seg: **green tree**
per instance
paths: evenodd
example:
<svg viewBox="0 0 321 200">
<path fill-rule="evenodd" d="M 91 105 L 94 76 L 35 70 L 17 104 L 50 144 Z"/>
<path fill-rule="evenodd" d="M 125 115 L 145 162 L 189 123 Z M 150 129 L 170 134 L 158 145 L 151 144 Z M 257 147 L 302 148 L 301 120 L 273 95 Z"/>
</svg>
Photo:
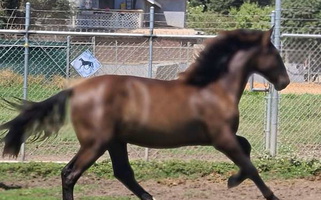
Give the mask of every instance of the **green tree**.
<svg viewBox="0 0 321 200">
<path fill-rule="evenodd" d="M 35 20 L 39 24 L 50 24 L 51 22 L 56 24 L 65 23 L 65 19 L 69 18 L 71 9 L 70 0 L 1 0 L 1 6 L 3 10 L 0 14 L 0 25 L 3 28 L 9 28 L 15 24 L 24 24 L 24 17 L 25 13 L 20 11 L 24 9 L 26 2 L 30 2 L 32 10 L 31 15 L 31 24 L 35 24 Z M 55 21 L 48 22 L 48 19 L 51 19 Z"/>
<path fill-rule="evenodd" d="M 2 9 L 0 13 L 0 24 L 1 28 L 9 28 L 8 24 L 12 24 L 16 23 L 17 19 L 19 19 L 21 15 L 20 11 L 16 10 L 19 9 L 21 2 L 21 0 L 2 0 L 1 3 L 1 7 Z"/>
<path fill-rule="evenodd" d="M 270 15 L 273 9 L 273 8 L 268 6 L 262 7 L 261 7 L 256 3 L 244 2 L 240 8 L 231 8 L 229 12 L 230 16 L 233 18 L 236 23 L 236 28 L 241 28 L 262 29 L 267 29 L 270 27 L 270 23 L 271 19 Z"/>
<path fill-rule="evenodd" d="M 224 14 L 228 14 L 230 8 L 233 7 L 239 7 L 243 4 L 243 0 L 211 0 L 209 7 L 209 9 L 210 11 Z"/>
<path fill-rule="evenodd" d="M 211 0 L 210 3 L 213 4 L 213 2 L 221 2 L 220 7 L 215 7 L 215 10 L 212 6 L 208 12 L 203 12 L 203 7 L 197 0 L 193 0 L 188 3 L 187 20 L 187 27 L 202 31 L 206 34 L 217 34 L 221 30 L 225 30 L 239 28 L 267 29 L 270 27 L 270 15 L 273 8 L 269 6 L 260 6 L 258 0 L 253 3 L 240 1 L 228 0 Z M 263 1 L 266 3 L 269 1 Z"/>
<path fill-rule="evenodd" d="M 69 0 L 23 0 L 26 2 L 30 2 L 31 6 L 33 10 L 50 10 L 69 11 L 70 9 L 70 4 Z"/>
<path fill-rule="evenodd" d="M 321 0 L 295 0 L 297 1 L 289 0 L 282 0 L 282 16 L 283 20 L 280 22 L 284 32 L 293 33 L 291 32 L 300 33 L 308 33 L 321 34 Z"/>
<path fill-rule="evenodd" d="M 188 4 L 192 7 L 196 7 L 204 4 L 203 3 L 203 2 L 208 3 L 208 0 L 202 0 L 204 1 L 200 0 L 188 0 Z"/>
<path fill-rule="evenodd" d="M 5 15 L 6 16 L 5 12 L 2 10 L 0 10 L 0 27 L 1 29 L 5 27 L 6 22 L 5 17 L 6 19 Z"/>
<path fill-rule="evenodd" d="M 281 29 L 282 33 L 290 33 L 321 34 L 321 0 L 282 0 L 282 14 Z M 321 54 L 320 49 L 321 43 L 320 39 L 314 38 L 299 38 L 295 37 L 291 38 L 286 37 L 288 38 L 283 38 L 284 40 L 282 47 L 286 58 L 288 63 L 294 63 L 303 65 L 313 72 L 321 73 Z M 312 74 L 304 74 L 306 80 L 314 80 L 316 77 Z"/>
<path fill-rule="evenodd" d="M 186 23 L 188 28 L 192 28 L 197 30 L 202 31 L 206 34 L 216 34 L 221 30 L 231 29 L 231 28 L 235 27 L 235 24 L 229 16 L 211 12 L 201 12 L 203 11 L 203 7 L 202 5 L 196 6 L 192 6 L 188 3 L 187 19 L 187 23 Z"/>
<path fill-rule="evenodd" d="M 251 3 L 258 3 L 259 6 L 270 6 L 274 5 L 274 1 L 276 0 L 250 0 Z"/>
<path fill-rule="evenodd" d="M 70 4 L 69 0 L 25 0 L 26 2 L 30 2 L 32 10 L 31 15 L 31 23 L 34 27 L 36 25 L 42 27 L 48 25 L 52 25 L 57 24 L 60 26 L 64 25 L 66 23 L 66 19 L 69 19 L 71 14 L 72 14 L 72 8 Z"/>
<path fill-rule="evenodd" d="M 208 11 L 211 12 L 219 13 L 224 14 L 228 14 L 230 9 L 233 7 L 234 8 L 239 8 L 245 3 L 243 2 L 247 2 L 246 0 L 189 0 L 190 6 L 195 7 L 199 6 L 203 6 L 204 2 L 208 7 Z M 274 1 L 275 0 L 251 0 L 248 2 L 253 3 L 257 3 L 260 6 L 269 6 L 273 5 Z"/>
<path fill-rule="evenodd" d="M 15 9 L 20 7 L 21 0 L 2 0 L 1 3 L 1 7 L 4 9 L 8 9 L 10 10 Z"/>
</svg>

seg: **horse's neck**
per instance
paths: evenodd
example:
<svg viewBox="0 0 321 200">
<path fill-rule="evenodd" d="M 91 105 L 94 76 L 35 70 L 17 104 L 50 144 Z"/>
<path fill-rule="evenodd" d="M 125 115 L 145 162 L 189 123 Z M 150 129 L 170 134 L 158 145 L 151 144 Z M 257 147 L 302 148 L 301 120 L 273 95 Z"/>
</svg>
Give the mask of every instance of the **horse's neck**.
<svg viewBox="0 0 321 200">
<path fill-rule="evenodd" d="M 219 83 L 222 88 L 238 103 L 246 86 L 246 84 L 251 73 L 248 61 L 249 57 L 247 53 L 245 52 L 239 52 L 234 55 L 229 64 L 228 69 L 229 67 L 228 73 L 227 73 L 218 80 L 218 85 Z"/>
<path fill-rule="evenodd" d="M 238 103 L 246 86 L 246 85 L 248 78 L 248 74 L 247 74 L 242 71 L 238 72 L 240 73 L 230 73 L 228 74 L 223 78 L 218 81 L 218 83 L 234 100 L 234 101 Z"/>
<path fill-rule="evenodd" d="M 206 59 L 199 59 L 194 63 L 183 73 L 179 76 L 178 80 L 190 84 L 201 87 L 215 88 L 216 86 L 218 84 L 238 103 L 245 88 L 248 78 L 251 73 L 249 60 L 255 54 L 256 48 L 251 50 L 240 50 L 236 52 L 232 52 L 223 56 L 216 57 L 210 62 Z M 199 70 L 199 66 L 209 69 L 203 71 Z M 212 67 L 217 69 L 211 71 Z M 215 85 L 215 87 L 210 86 Z"/>
</svg>

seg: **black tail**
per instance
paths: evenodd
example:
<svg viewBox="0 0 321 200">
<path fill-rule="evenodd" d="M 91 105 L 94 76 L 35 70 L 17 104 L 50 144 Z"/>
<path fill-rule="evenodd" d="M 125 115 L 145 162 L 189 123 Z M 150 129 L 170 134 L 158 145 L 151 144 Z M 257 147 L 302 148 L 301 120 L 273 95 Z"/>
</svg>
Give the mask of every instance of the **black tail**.
<svg viewBox="0 0 321 200">
<path fill-rule="evenodd" d="M 28 138 L 32 135 L 34 136 L 33 141 L 40 139 L 38 138 L 44 139 L 59 131 L 60 128 L 64 125 L 66 112 L 66 103 L 71 94 L 72 90 L 71 89 L 67 89 L 41 102 L 32 102 L 21 100 L 20 104 L 15 103 L 4 100 L 12 107 L 20 111 L 19 115 L 10 121 L 0 126 L 0 130 L 8 129 L 7 130 L 5 137 L 2 139 L 5 143 L 3 154 L 3 156 L 7 155 L 16 157 L 19 153 L 21 145 Z"/>
</svg>

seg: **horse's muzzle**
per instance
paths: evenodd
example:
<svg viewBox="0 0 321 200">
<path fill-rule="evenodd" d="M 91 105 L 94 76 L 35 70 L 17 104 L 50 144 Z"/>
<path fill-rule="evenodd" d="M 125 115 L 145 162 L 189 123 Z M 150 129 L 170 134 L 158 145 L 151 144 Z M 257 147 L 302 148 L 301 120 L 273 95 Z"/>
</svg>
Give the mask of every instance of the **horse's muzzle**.
<svg viewBox="0 0 321 200">
<path fill-rule="evenodd" d="M 277 82 L 279 83 L 274 85 L 274 86 L 277 91 L 283 90 L 284 89 L 290 84 L 290 80 L 289 77 L 283 77 L 285 78 L 281 78 L 279 82 Z"/>
</svg>

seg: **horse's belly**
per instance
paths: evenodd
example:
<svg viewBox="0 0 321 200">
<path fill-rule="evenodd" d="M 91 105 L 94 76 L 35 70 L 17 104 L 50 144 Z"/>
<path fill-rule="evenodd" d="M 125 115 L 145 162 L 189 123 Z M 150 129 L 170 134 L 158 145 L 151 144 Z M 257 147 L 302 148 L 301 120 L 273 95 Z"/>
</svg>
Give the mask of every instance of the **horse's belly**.
<svg viewBox="0 0 321 200">
<path fill-rule="evenodd" d="M 191 123 L 184 126 L 179 126 L 173 129 L 164 127 L 141 127 L 137 126 L 126 130 L 121 134 L 121 139 L 125 142 L 141 146 L 153 148 L 173 148 L 182 146 L 195 145 L 207 145 L 211 144 L 210 139 L 203 125 L 199 123 Z"/>
</svg>

